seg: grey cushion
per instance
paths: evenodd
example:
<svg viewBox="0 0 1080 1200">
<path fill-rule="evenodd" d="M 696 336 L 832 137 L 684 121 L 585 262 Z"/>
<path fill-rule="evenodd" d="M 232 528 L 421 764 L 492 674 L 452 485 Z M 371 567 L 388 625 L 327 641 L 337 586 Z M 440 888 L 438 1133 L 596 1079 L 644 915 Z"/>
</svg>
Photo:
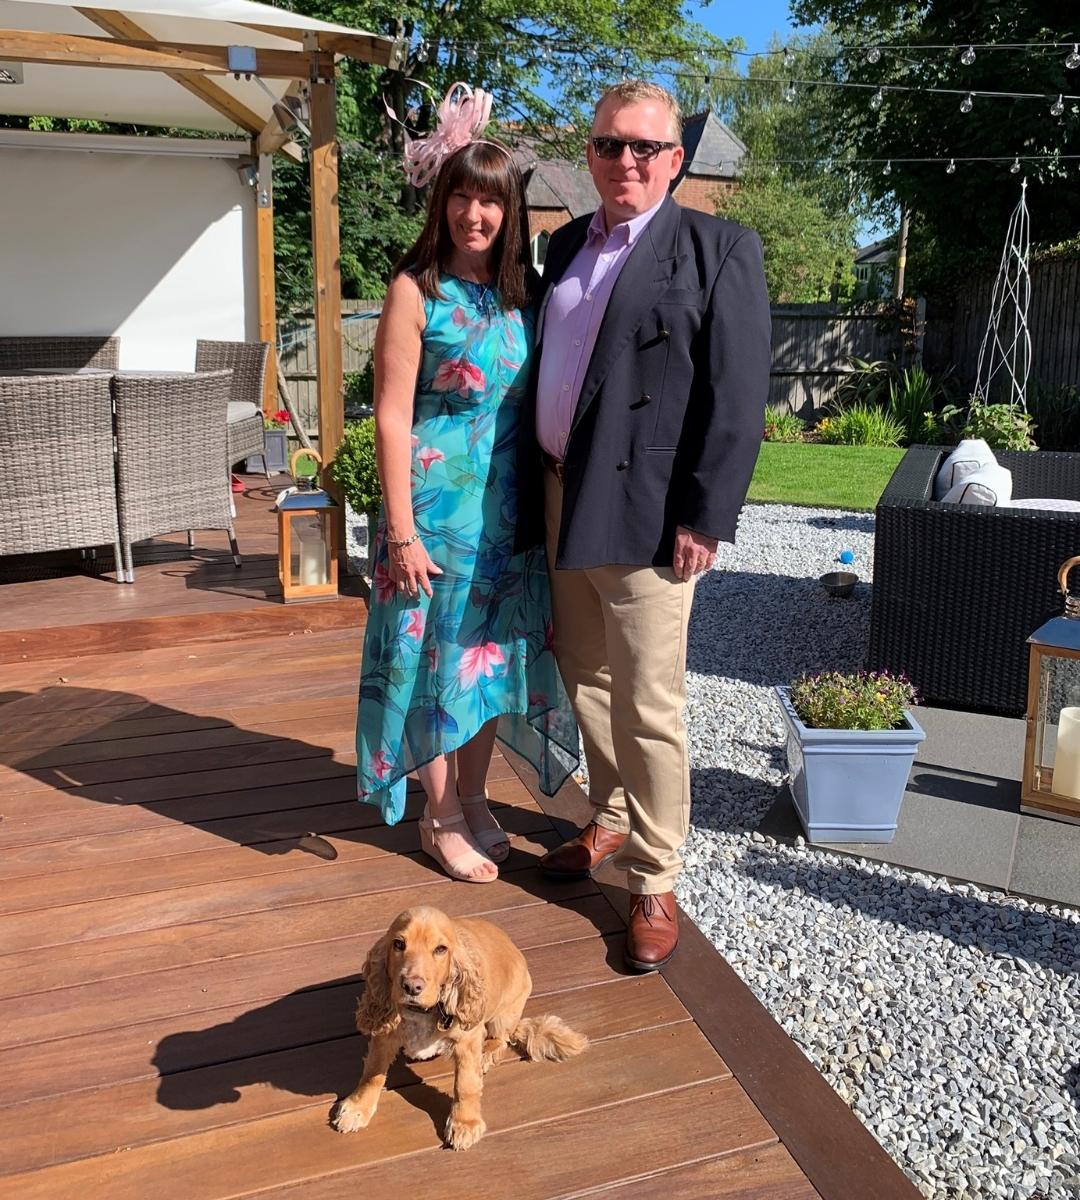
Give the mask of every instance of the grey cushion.
<svg viewBox="0 0 1080 1200">
<path fill-rule="evenodd" d="M 260 410 L 255 403 L 247 401 L 230 401 L 228 403 L 227 422 L 231 424 L 258 415 Z"/>
</svg>

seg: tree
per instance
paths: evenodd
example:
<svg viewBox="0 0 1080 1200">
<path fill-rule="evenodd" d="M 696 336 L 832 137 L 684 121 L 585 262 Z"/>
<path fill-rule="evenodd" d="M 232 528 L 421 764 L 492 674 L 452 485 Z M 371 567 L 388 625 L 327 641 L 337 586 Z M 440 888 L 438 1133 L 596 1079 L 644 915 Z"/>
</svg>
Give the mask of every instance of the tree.
<svg viewBox="0 0 1080 1200">
<path fill-rule="evenodd" d="M 738 186 L 719 200 L 718 210 L 722 215 L 751 227 L 761 236 L 764 247 L 766 278 L 772 303 L 798 303 L 849 299 L 854 285 L 852 265 L 855 221 L 849 215 L 829 216 L 812 187 L 763 169 L 750 173 Z"/>
<path fill-rule="evenodd" d="M 794 0 L 794 15 L 804 23 L 822 22 L 843 33 L 843 42 L 863 47 L 880 46 L 881 54 L 846 53 L 829 66 L 830 77 L 869 86 L 857 89 L 835 89 L 836 99 L 825 111 L 825 135 L 860 159 L 879 160 L 853 167 L 858 184 L 879 213 L 892 215 L 899 200 L 911 207 L 912 225 L 909 276 L 912 286 L 935 295 L 965 283 L 976 266 L 996 260 L 1023 175 L 1028 178 L 1033 237 L 1043 243 L 1072 238 L 1080 225 L 1080 191 L 1075 182 L 1075 167 L 1058 156 L 1080 152 L 1080 106 L 1068 101 L 1060 117 L 1050 114 L 1050 104 L 1059 94 L 1080 92 L 1080 69 L 1065 69 L 1067 48 L 1036 52 L 977 49 L 972 63 L 963 63 L 957 50 L 891 50 L 892 46 L 1074 42 L 1078 35 L 1062 4 L 1044 0 Z M 921 91 L 887 91 L 890 84 L 905 87 L 1036 93 L 1046 99 L 1013 101 L 976 96 L 968 113 L 961 112 L 961 95 L 936 95 Z M 1020 175 L 1010 173 L 1008 163 L 961 163 L 960 158 L 1048 155 L 1046 162 L 1024 164 Z M 944 163 L 901 163 L 901 158 L 957 158 L 955 173 L 946 173 Z M 879 109 L 868 103 L 877 85 L 886 89 Z M 887 176 L 881 160 L 895 160 Z"/>
</svg>

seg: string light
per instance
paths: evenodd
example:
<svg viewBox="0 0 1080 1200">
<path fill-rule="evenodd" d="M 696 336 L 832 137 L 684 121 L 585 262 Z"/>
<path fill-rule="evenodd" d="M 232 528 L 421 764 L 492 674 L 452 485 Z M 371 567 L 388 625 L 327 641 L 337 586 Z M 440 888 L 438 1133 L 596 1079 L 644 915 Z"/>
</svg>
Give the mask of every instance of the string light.
<svg viewBox="0 0 1080 1200">
<path fill-rule="evenodd" d="M 968 92 L 964 97 L 960 105 L 960 111 L 965 114 L 970 113 L 973 108 L 973 104 L 974 100 L 973 93 Z"/>
<path fill-rule="evenodd" d="M 876 64 L 880 62 L 882 55 L 882 51 L 880 47 L 875 45 L 870 47 L 866 55 L 867 61 L 871 64 Z"/>
<path fill-rule="evenodd" d="M 783 63 L 786 68 L 789 68 L 793 66 L 795 62 L 795 56 L 789 47 L 785 47 L 783 53 Z"/>
<path fill-rule="evenodd" d="M 1071 51 L 1068 55 L 1065 61 L 1065 67 L 1070 70 L 1080 68 L 1080 43 L 1074 43 Z"/>
<path fill-rule="evenodd" d="M 885 164 L 882 171 L 882 175 L 887 176 L 892 175 L 892 160 L 888 159 Z"/>
<path fill-rule="evenodd" d="M 950 158 L 947 166 L 946 167 L 946 174 L 951 175 L 956 174 L 956 164 L 954 158 Z"/>
<path fill-rule="evenodd" d="M 1015 175 L 1019 173 L 1021 169 L 1021 165 L 1018 157 L 1016 157 L 1010 167 L 1010 173 Z"/>
<path fill-rule="evenodd" d="M 789 81 L 783 89 L 782 96 L 783 100 L 788 103 L 794 103 L 797 97 L 797 93 L 796 88 L 793 82 Z"/>
<path fill-rule="evenodd" d="M 417 48 L 415 57 L 417 62 L 422 63 L 427 62 L 430 54 L 428 44 L 426 40 L 421 40 Z"/>
<path fill-rule="evenodd" d="M 1058 98 L 1053 103 L 1050 108 L 1050 115 L 1057 117 L 1063 115 L 1064 111 L 1064 107 L 1063 96 L 1059 94 Z"/>
<path fill-rule="evenodd" d="M 960 56 L 961 63 L 966 66 L 973 64 L 976 58 L 976 53 L 973 45 L 968 45 L 962 52 Z"/>
<path fill-rule="evenodd" d="M 879 87 L 875 93 L 871 97 L 869 103 L 871 108 L 875 111 L 880 110 L 884 101 L 884 93 L 883 89 Z"/>
</svg>

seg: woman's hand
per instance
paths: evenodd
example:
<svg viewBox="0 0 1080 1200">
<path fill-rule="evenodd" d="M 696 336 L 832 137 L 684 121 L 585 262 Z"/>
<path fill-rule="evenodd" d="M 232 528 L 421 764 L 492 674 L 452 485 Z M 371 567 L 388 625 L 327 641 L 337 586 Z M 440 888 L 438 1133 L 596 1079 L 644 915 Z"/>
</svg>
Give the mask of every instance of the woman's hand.
<svg viewBox="0 0 1080 1200">
<path fill-rule="evenodd" d="M 442 574 L 442 570 L 430 558 L 421 540 L 417 539 L 406 546 L 388 545 L 389 557 L 388 572 L 398 591 L 412 597 L 417 597 L 421 588 L 430 599 L 432 593 L 430 578 Z"/>
</svg>

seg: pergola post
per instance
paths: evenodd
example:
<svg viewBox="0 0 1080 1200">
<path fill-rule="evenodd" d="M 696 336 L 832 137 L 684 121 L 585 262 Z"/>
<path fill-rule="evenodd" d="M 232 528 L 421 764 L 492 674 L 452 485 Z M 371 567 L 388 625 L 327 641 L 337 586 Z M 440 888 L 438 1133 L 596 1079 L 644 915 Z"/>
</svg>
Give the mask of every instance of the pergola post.
<svg viewBox="0 0 1080 1200">
<path fill-rule="evenodd" d="M 277 393 L 276 310 L 273 211 L 273 158 L 271 154 L 258 154 L 258 178 L 256 200 L 256 241 L 258 296 L 258 320 L 259 340 L 270 343 L 271 349 L 266 370 L 262 403 L 264 414 L 270 414 L 278 409 Z"/>
<path fill-rule="evenodd" d="M 314 280 L 314 310 L 316 342 L 319 450 L 325 464 L 331 461 L 342 439 L 344 420 L 342 355 L 340 256 L 338 197 L 338 146 L 336 134 L 336 88 L 332 77 L 313 80 L 310 91 L 311 133 L 310 158 L 310 178 Z"/>
</svg>

